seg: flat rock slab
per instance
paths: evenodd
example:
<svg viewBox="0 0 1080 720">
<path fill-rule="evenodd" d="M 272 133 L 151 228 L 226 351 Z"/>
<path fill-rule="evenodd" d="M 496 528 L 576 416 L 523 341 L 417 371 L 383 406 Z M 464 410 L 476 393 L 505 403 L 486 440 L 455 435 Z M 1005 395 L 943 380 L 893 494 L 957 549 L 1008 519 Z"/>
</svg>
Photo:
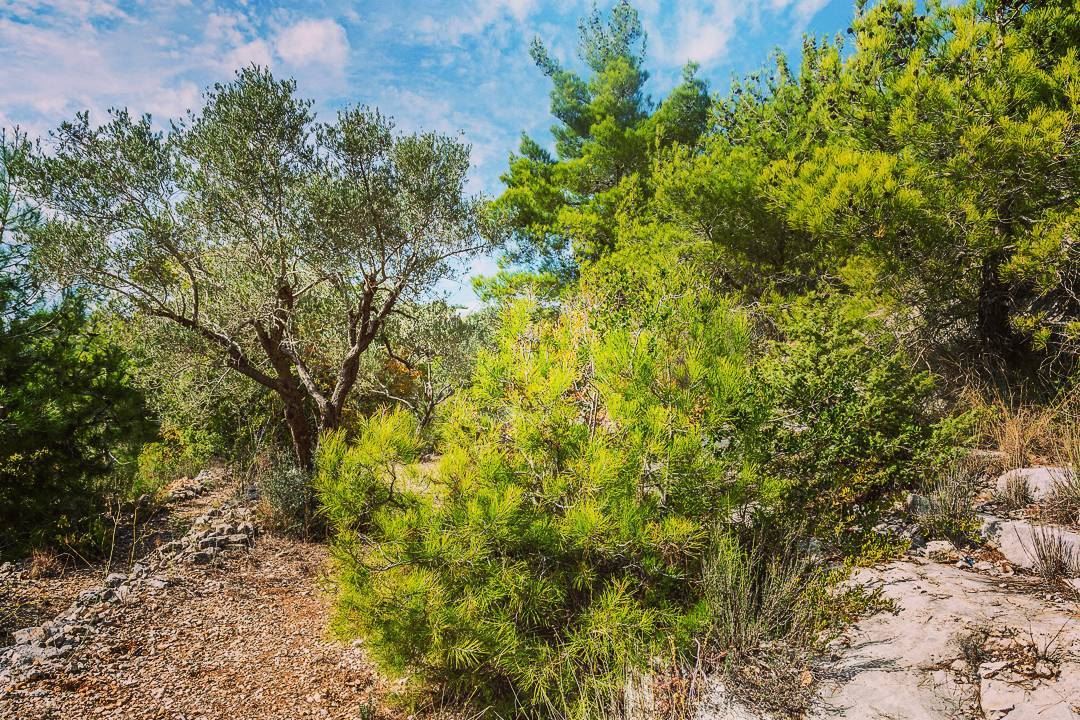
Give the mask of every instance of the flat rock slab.
<svg viewBox="0 0 1080 720">
<path fill-rule="evenodd" d="M 814 718 L 842 717 L 857 720 L 940 720 L 944 718 L 992 717 L 996 720 L 1062 720 L 1080 718 L 1080 624 L 1073 608 L 1053 606 L 1014 579 L 1009 585 L 953 566 L 915 560 L 893 563 L 883 568 L 859 571 L 856 580 L 880 588 L 900 608 L 896 614 L 881 613 L 860 623 L 847 634 L 848 644 L 823 684 L 820 704 L 810 716 Z M 1036 645 L 1050 643 L 1061 653 L 1050 679 L 1018 674 L 1009 669 L 1021 661 L 1006 661 L 999 667 L 989 662 L 986 679 L 966 662 L 962 640 L 986 632 L 1012 634 L 1017 648 L 1030 637 Z M 989 696 L 980 704 L 980 689 Z"/>
<path fill-rule="evenodd" d="M 988 515 L 983 515 L 981 533 L 986 543 L 999 551 L 1013 564 L 1019 567 L 1030 570 L 1035 568 L 1037 564 L 1036 546 L 1038 541 L 1046 541 L 1060 542 L 1066 551 L 1075 561 L 1080 562 L 1080 534 L 1062 528 L 1033 524 L 1025 520 L 1007 520 Z"/>
<path fill-rule="evenodd" d="M 1040 502 L 1049 498 L 1058 484 L 1072 478 L 1072 471 L 1066 468 L 1058 467 L 1032 467 L 1011 470 L 1003 474 L 997 479 L 996 488 L 998 492 L 1004 494 L 1011 482 L 1024 481 L 1031 498 L 1036 502 Z"/>
</svg>

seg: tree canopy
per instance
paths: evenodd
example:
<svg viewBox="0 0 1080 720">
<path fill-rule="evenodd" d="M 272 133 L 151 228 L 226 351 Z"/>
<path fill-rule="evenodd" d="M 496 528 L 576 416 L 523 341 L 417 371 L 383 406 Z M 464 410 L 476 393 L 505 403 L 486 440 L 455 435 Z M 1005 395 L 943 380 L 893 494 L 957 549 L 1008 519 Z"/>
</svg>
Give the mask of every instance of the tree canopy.
<svg viewBox="0 0 1080 720">
<path fill-rule="evenodd" d="M 530 50 L 537 67 L 551 80 L 551 112 L 557 121 L 551 130 L 556 143 L 554 155 L 534 139 L 524 135 L 503 179 L 507 189 L 496 203 L 513 237 L 510 259 L 563 278 L 574 277 L 579 262 L 595 259 L 613 247 L 618 212 L 626 206 L 644 201 L 650 190 L 651 161 L 659 151 L 677 143 L 694 144 L 707 126 L 709 100 L 707 84 L 697 76 L 697 66 L 687 64 L 681 83 L 659 104 L 654 103 L 645 90 L 649 75 L 645 68 L 646 35 L 637 11 L 625 0 L 617 4 L 607 17 L 597 9 L 580 24 L 579 58 L 590 74 L 586 79 L 557 62 L 538 38 Z"/>
<path fill-rule="evenodd" d="M 47 211 L 47 220 L 29 232 L 36 264 L 60 285 L 92 287 L 107 294 L 122 312 L 153 318 L 161 341 L 194 358 L 211 358 L 276 393 L 282 401 L 299 463 L 309 465 L 317 431 L 338 426 L 346 400 L 356 383 L 361 360 L 403 299 L 422 297 L 454 270 L 454 261 L 482 249 L 480 200 L 464 193 L 470 149 L 458 140 L 432 133 L 399 136 L 379 112 L 359 107 L 341 111 L 332 123 L 317 122 L 308 101 L 296 96 L 295 82 L 276 80 L 267 70 L 251 67 L 238 72 L 235 80 L 208 90 L 204 109 L 174 123 L 167 133 L 155 130 L 150 118 L 116 109 L 106 124 L 95 128 L 85 112 L 53 132 L 53 147 L 30 158 L 21 174 L 30 193 Z"/>
</svg>

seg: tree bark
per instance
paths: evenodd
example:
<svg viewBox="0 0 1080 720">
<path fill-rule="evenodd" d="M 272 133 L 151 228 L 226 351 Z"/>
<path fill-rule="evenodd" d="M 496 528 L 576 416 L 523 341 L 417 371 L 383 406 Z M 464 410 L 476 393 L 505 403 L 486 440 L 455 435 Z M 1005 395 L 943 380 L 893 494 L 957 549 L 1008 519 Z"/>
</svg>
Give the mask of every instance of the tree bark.
<svg viewBox="0 0 1080 720">
<path fill-rule="evenodd" d="M 1001 268 L 1008 261 L 1010 253 L 1004 250 L 998 250 L 988 254 L 982 263 L 977 312 L 977 328 L 978 339 L 984 351 L 993 356 L 1006 360 L 1015 361 L 1023 355 L 1024 340 L 1016 331 L 1010 320 L 1015 309 L 1015 293 L 1019 290 L 1001 276 Z"/>
<path fill-rule="evenodd" d="M 290 432 L 294 450 L 299 467 L 306 471 L 311 471 L 314 466 L 314 456 L 316 432 L 306 411 L 303 394 L 281 395 L 285 405 L 285 419 Z"/>
</svg>

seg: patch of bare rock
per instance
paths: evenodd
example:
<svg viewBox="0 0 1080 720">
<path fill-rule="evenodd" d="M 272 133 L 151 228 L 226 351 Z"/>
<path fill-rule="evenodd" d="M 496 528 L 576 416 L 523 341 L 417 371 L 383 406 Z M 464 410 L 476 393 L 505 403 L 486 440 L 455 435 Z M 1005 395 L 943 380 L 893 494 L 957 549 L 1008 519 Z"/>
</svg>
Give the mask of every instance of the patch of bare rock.
<svg viewBox="0 0 1080 720">
<path fill-rule="evenodd" d="M 995 517 L 993 501 L 981 503 L 981 547 L 958 547 L 945 539 L 924 543 L 897 519 L 894 536 L 906 530 L 915 547 L 905 558 L 880 567 L 861 569 L 851 581 L 879 589 L 898 609 L 861 620 L 830 646 L 831 653 L 814 672 L 820 681 L 817 701 L 808 716 L 815 719 L 842 718 L 853 720 L 1080 720 L 1080 579 L 1047 582 L 1036 574 L 1050 545 L 1080 574 L 1080 534 L 1069 528 L 1041 523 L 1037 512 L 1018 512 L 1005 517 Z M 1028 494 L 1036 504 L 1049 497 L 1065 472 L 1054 468 L 1031 468 L 1009 472 L 994 483 L 998 492 L 1010 483 L 1026 482 Z M 734 700 L 717 684 L 702 704 L 695 720 L 762 720 L 762 715 Z"/>
</svg>

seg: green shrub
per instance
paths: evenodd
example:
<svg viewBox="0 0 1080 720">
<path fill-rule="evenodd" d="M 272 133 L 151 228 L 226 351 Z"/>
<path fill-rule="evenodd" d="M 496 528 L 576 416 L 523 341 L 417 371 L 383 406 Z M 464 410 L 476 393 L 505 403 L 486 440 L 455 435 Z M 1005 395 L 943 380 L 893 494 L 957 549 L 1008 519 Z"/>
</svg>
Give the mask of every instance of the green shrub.
<svg viewBox="0 0 1080 720">
<path fill-rule="evenodd" d="M 105 498 L 119 478 L 129 478 L 139 447 L 153 434 L 153 423 L 147 422 L 143 397 L 131 384 L 129 359 L 99 326 L 81 297 L 65 296 L 55 305 L 8 319 L 0 317 L 0 528 L 0 559 L 18 556 L 35 547 L 76 548 L 82 555 L 101 548 L 106 529 L 101 517 L 106 505 Z"/>
<path fill-rule="evenodd" d="M 453 401 L 441 428 L 440 462 L 427 477 L 415 465 L 417 447 L 413 423 L 401 414 L 378 414 L 362 426 L 354 446 L 333 435 L 321 442 L 316 486 L 335 535 L 343 575 L 337 627 L 348 634 L 361 633 L 384 668 L 528 716 L 583 716 L 618 699 L 628 674 L 671 636 L 678 649 L 704 629 L 708 614 L 699 590 L 708 529 L 741 497 L 746 474 L 742 472 L 738 424 L 748 382 L 749 322 L 722 300 L 684 301 L 663 327 L 592 333 L 584 311 L 567 311 L 556 321 L 534 322 L 530 304 L 512 307 L 496 349 L 482 354 L 471 391 Z"/>
<path fill-rule="evenodd" d="M 315 493 L 312 483 L 312 474 L 299 466 L 295 454 L 283 446 L 272 444 L 258 452 L 251 469 L 251 475 L 262 502 L 261 508 L 264 521 L 280 533 L 322 536 L 326 527 L 317 515 Z"/>
<path fill-rule="evenodd" d="M 724 300 L 702 293 L 659 295 L 666 307 L 649 321 L 592 324 L 596 306 L 569 307 L 552 321 L 526 302 L 510 307 L 495 349 L 480 354 L 472 388 L 451 402 L 438 430 L 436 467 L 420 464 L 416 423 L 401 413 L 380 413 L 361 423 L 353 444 L 334 434 L 321 442 L 315 485 L 333 532 L 342 578 L 337 626 L 345 635 L 362 634 L 383 668 L 459 697 L 471 697 L 526 716 L 584 717 L 618 703 L 628 676 L 658 652 L 675 657 L 711 630 L 713 643 L 743 652 L 763 643 L 798 638 L 805 643 L 842 611 L 825 593 L 835 580 L 800 559 L 727 540 L 709 543 L 738 514 L 750 526 L 766 524 L 781 544 L 803 522 L 834 539 L 853 523 L 871 524 L 888 496 L 915 483 L 927 453 L 937 450 L 929 405 L 932 381 L 914 370 L 882 324 L 856 299 L 812 298 L 781 315 L 782 335 L 755 355 L 750 317 Z"/>
<path fill-rule="evenodd" d="M 977 477 L 973 468 L 964 464 L 957 464 L 936 475 L 926 486 L 926 507 L 915 517 L 921 529 L 928 537 L 943 537 L 959 542 L 973 539 L 979 527 L 979 522 L 975 508 L 975 498 L 977 491 Z"/>
<path fill-rule="evenodd" d="M 788 538 L 788 548 L 769 554 L 760 541 L 746 543 L 731 535 L 723 534 L 714 540 L 704 567 L 704 595 L 709 612 L 712 637 L 721 649 L 733 652 L 736 658 L 756 651 L 763 643 L 782 640 L 799 647 L 811 646 L 828 611 L 820 602 L 829 585 L 827 574 L 818 563 L 799 550 L 793 538 Z"/>
<path fill-rule="evenodd" d="M 815 534 L 848 547 L 859 542 L 899 491 L 918 487 L 924 470 L 940 455 L 951 434 L 936 433 L 938 417 L 934 407 L 934 380 L 929 372 L 917 370 L 873 300 L 837 294 L 805 296 L 773 313 L 779 337 L 770 343 L 754 374 L 759 399 L 772 413 L 763 430 L 762 471 L 768 479 L 766 504 L 783 516 L 806 518 Z"/>
<path fill-rule="evenodd" d="M 181 477 L 192 477 L 205 468 L 214 455 L 216 444 L 205 432 L 181 430 L 171 426 L 162 427 L 159 441 L 145 444 L 138 457 L 137 469 L 126 493 L 131 499 L 146 495 L 154 496 L 165 486 Z"/>
</svg>

